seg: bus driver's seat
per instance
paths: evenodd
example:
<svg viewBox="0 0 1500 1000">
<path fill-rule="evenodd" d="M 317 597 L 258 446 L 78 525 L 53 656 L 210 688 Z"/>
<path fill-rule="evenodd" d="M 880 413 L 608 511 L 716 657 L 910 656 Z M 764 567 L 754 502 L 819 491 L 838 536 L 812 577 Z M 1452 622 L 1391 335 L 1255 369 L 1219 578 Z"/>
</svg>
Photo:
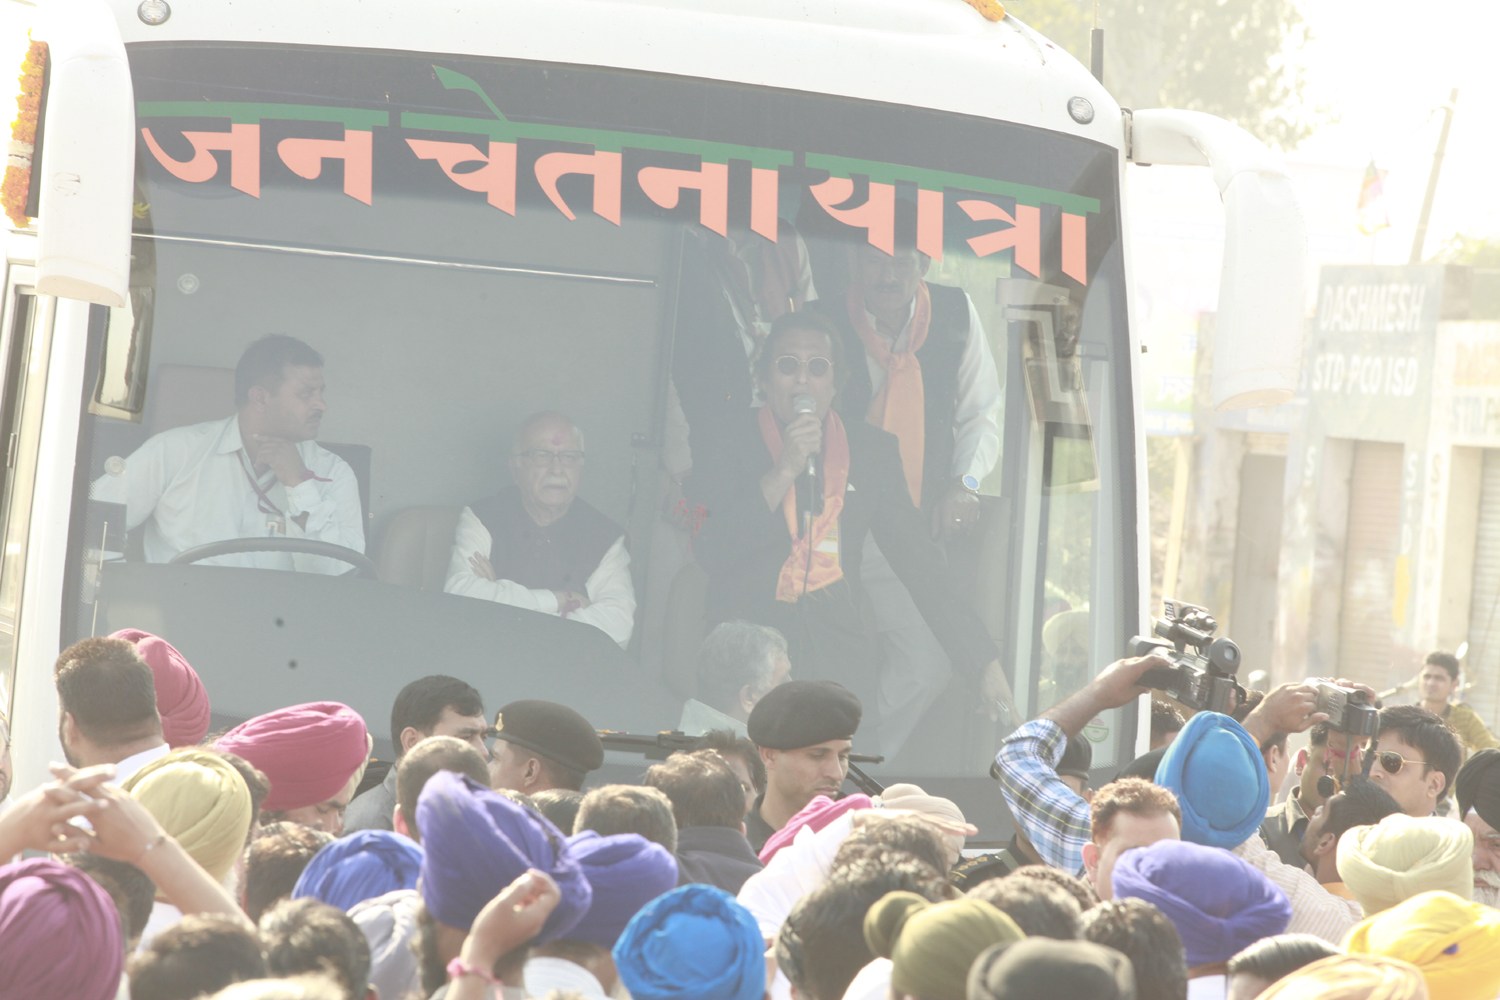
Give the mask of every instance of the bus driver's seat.
<svg viewBox="0 0 1500 1000">
<path fill-rule="evenodd" d="M 152 436 L 166 430 L 224 418 L 236 412 L 233 369 L 201 366 L 163 364 L 156 368 L 150 384 L 150 402 L 144 415 L 147 433 Z M 370 477 L 372 449 L 368 445 L 333 443 L 321 441 L 317 443 L 349 464 L 357 479 L 363 516 L 368 526 L 370 516 Z"/>
</svg>

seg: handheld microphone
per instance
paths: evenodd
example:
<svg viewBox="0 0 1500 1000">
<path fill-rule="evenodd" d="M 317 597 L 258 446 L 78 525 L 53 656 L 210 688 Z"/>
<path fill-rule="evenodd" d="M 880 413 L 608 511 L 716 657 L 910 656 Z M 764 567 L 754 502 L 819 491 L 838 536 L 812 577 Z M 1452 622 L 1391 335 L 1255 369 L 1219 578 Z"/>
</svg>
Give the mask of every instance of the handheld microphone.
<svg viewBox="0 0 1500 1000">
<path fill-rule="evenodd" d="M 808 394 L 798 394 L 793 396 L 791 401 L 794 413 L 798 415 L 816 413 L 817 406 L 815 400 Z M 816 477 L 815 456 L 808 455 L 806 474 L 811 477 Z"/>
</svg>

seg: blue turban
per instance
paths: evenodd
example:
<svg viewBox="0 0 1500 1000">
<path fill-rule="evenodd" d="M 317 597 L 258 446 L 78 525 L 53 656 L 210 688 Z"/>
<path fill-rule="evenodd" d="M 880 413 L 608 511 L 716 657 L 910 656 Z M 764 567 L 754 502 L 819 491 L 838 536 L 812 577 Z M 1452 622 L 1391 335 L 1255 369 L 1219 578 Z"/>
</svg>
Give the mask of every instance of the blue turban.
<svg viewBox="0 0 1500 1000">
<path fill-rule="evenodd" d="M 661 846 L 633 833 L 605 836 L 588 829 L 568 839 L 569 852 L 581 867 L 592 889 L 592 902 L 586 914 L 567 935 L 569 939 L 594 943 L 607 948 L 613 946 L 632 917 L 646 904 L 676 887 L 678 883 L 678 864 L 673 855 Z"/>
<path fill-rule="evenodd" d="M 1268 772 L 1258 745 L 1239 723 L 1221 713 L 1201 712 L 1194 716 L 1166 749 L 1155 772 L 1155 783 L 1171 790 L 1178 799 L 1182 814 L 1181 839 L 1206 846 L 1233 849 L 1249 839 L 1265 819 L 1270 793 Z"/>
<path fill-rule="evenodd" d="M 541 943 L 564 936 L 590 908 L 592 889 L 556 827 L 542 816 L 465 776 L 442 770 L 426 782 L 418 801 L 416 813 L 425 853 L 419 886 L 426 908 L 438 922 L 467 932 L 484 906 L 531 867 L 551 875 L 561 891 L 561 900 L 545 923 L 537 939 Z"/>
<path fill-rule="evenodd" d="M 292 892 L 293 899 L 311 896 L 346 912 L 359 903 L 399 889 L 415 889 L 423 860 L 423 849 L 407 837 L 379 829 L 366 829 L 327 844 L 315 854 L 298 879 Z"/>
<path fill-rule="evenodd" d="M 645 906 L 630 920 L 612 952 L 620 978 L 634 1000 L 763 1000 L 766 987 L 765 943 L 755 919 L 735 898 L 714 886 L 689 884 L 668 892 Z"/>
<path fill-rule="evenodd" d="M 1112 873 L 1114 899 L 1137 898 L 1157 906 L 1171 921 L 1182 939 L 1188 967 L 1226 961 L 1258 939 L 1283 933 L 1292 915 L 1287 895 L 1246 862 L 1224 850 L 1181 841 L 1163 840 L 1147 847 L 1130 849 L 1119 856 Z"/>
</svg>

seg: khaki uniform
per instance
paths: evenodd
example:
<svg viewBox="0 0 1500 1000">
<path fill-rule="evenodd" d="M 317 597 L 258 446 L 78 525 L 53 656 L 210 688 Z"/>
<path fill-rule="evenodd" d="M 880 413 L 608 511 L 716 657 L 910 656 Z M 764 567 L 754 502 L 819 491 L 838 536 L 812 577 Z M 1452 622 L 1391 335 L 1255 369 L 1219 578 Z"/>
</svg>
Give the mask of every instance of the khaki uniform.
<svg viewBox="0 0 1500 1000">
<path fill-rule="evenodd" d="M 1474 710 L 1464 703 L 1450 703 L 1444 713 L 1444 720 L 1457 734 L 1470 754 L 1482 749 L 1500 748 L 1500 742 L 1490 732 Z"/>
</svg>

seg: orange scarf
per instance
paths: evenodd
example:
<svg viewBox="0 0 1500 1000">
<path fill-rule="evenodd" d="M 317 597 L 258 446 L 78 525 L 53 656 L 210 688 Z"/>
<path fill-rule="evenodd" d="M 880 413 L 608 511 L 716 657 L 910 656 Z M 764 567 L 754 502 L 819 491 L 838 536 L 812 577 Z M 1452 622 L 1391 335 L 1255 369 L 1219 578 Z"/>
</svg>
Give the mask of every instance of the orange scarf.
<svg viewBox="0 0 1500 1000">
<path fill-rule="evenodd" d="M 896 436 L 910 494 L 914 504 L 921 504 L 925 432 L 925 404 L 921 369 L 916 353 L 924 344 L 928 334 L 931 314 L 930 294 L 924 281 L 918 285 L 915 310 L 911 321 L 907 349 L 897 354 L 868 320 L 859 284 L 851 282 L 847 298 L 847 308 L 850 319 L 867 352 L 887 373 L 885 384 L 873 395 L 866 421 Z"/>
<path fill-rule="evenodd" d="M 778 601 L 796 602 L 802 594 L 821 589 L 843 578 L 838 552 L 838 517 L 843 506 L 850 460 L 846 433 L 838 415 L 830 410 L 824 422 L 824 449 L 821 481 L 824 489 L 823 513 L 814 518 L 810 532 L 799 537 L 795 484 L 787 490 L 782 507 L 792 543 L 791 550 L 779 573 L 776 595 Z M 763 439 L 775 463 L 783 450 L 782 433 L 769 406 L 762 406 L 758 414 Z"/>
</svg>

